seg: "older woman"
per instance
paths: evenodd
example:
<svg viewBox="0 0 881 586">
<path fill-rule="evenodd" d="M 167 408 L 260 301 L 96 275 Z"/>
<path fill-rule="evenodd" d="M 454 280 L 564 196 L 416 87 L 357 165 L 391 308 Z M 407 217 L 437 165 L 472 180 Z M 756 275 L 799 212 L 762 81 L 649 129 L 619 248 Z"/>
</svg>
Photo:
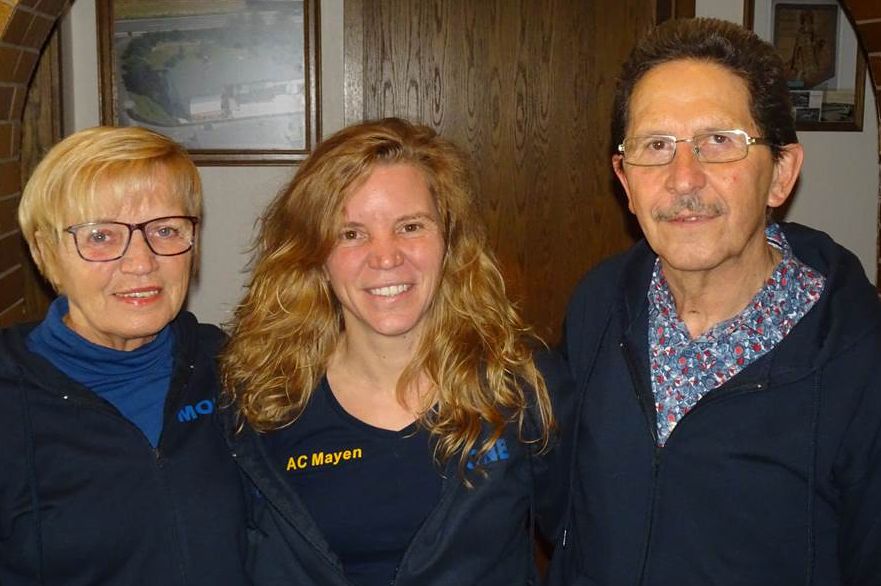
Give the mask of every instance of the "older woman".
<svg viewBox="0 0 881 586">
<path fill-rule="evenodd" d="M 541 505 L 562 485 L 539 482 L 553 425 L 548 389 L 534 363 L 526 330 L 504 292 L 504 285 L 477 218 L 463 155 L 429 128 L 389 119 L 347 128 L 321 144 L 265 212 L 249 292 L 236 313 L 231 341 L 222 358 L 223 377 L 239 416 L 240 429 L 232 438 L 238 462 L 261 496 L 254 505 L 253 574 L 256 584 L 384 585 L 523 585 L 534 581 L 530 522 L 546 510 Z"/>
<path fill-rule="evenodd" d="M 222 336 L 217 328 L 198 324 L 192 315 L 181 311 L 193 269 L 202 190 L 197 170 L 182 148 L 165 137 L 143 129 L 92 128 L 73 135 L 54 147 L 35 170 L 19 204 L 19 222 L 37 266 L 59 295 L 40 324 L 7 328 L 0 338 L 0 581 L 4 586 L 42 584 L 87 585 L 243 585 L 243 501 L 238 475 L 212 414 L 218 385 L 214 358 Z"/>
</svg>

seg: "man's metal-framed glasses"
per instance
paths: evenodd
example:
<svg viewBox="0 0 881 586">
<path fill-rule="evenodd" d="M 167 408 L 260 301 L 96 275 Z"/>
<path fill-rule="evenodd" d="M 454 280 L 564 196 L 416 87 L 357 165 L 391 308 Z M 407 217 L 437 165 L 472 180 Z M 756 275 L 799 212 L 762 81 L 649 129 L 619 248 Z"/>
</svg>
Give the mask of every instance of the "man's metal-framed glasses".
<svg viewBox="0 0 881 586">
<path fill-rule="evenodd" d="M 738 161 L 747 157 L 750 145 L 773 145 L 771 141 L 765 138 L 750 136 L 745 130 L 734 129 L 715 131 L 697 134 L 689 138 L 680 138 L 670 135 L 652 135 L 628 137 L 616 148 L 623 157 L 624 163 L 639 166 L 660 166 L 668 164 L 674 159 L 678 143 L 691 143 L 691 150 L 698 161 L 705 163 L 722 163 Z"/>
<path fill-rule="evenodd" d="M 195 227 L 199 220 L 194 216 L 166 216 L 135 224 L 114 221 L 81 223 L 69 226 L 63 230 L 72 235 L 79 255 L 83 260 L 93 262 L 107 262 L 119 259 L 125 255 L 130 244 L 133 233 L 139 230 L 143 233 L 148 248 L 157 256 L 174 256 L 182 254 L 192 249 L 195 241 Z"/>
</svg>

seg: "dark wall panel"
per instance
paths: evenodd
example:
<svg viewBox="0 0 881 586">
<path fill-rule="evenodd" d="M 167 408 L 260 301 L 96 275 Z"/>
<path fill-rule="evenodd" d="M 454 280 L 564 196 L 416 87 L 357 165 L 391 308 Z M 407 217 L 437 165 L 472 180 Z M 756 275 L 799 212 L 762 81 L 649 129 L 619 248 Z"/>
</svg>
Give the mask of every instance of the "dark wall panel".
<svg viewBox="0 0 881 586">
<path fill-rule="evenodd" d="M 637 234 L 614 186 L 611 170 L 609 129 L 612 95 L 619 66 L 639 35 L 651 26 L 657 6 L 649 0 L 622 0 L 614 2 L 575 0 L 384 0 L 380 2 L 347 0 L 346 29 L 347 115 L 351 119 L 400 115 L 432 125 L 466 149 L 473 158 L 482 205 L 492 244 L 501 261 L 513 298 L 519 299 L 528 320 L 551 342 L 557 337 L 567 299 L 580 276 L 604 257 L 626 248 Z"/>
</svg>

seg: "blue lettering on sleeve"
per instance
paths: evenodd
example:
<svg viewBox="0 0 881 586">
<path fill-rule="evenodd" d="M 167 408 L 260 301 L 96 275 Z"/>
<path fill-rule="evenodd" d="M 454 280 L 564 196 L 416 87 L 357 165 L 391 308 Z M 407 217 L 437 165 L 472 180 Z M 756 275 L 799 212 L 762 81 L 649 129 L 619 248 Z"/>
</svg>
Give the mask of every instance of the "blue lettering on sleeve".
<svg viewBox="0 0 881 586">
<path fill-rule="evenodd" d="M 208 415 L 214 412 L 215 406 L 214 401 L 209 399 L 205 399 L 193 405 L 186 405 L 178 411 L 177 416 L 178 421 L 182 423 L 188 423 L 197 419 L 201 416 Z"/>
<path fill-rule="evenodd" d="M 510 456 L 508 449 L 507 444 L 505 439 L 500 438 L 495 443 L 487 452 L 479 462 L 480 465 L 486 465 L 494 462 L 508 460 Z M 476 466 L 473 458 L 477 455 L 477 449 L 472 449 L 468 454 L 473 457 L 466 463 L 466 468 L 469 470 L 473 470 Z"/>
</svg>

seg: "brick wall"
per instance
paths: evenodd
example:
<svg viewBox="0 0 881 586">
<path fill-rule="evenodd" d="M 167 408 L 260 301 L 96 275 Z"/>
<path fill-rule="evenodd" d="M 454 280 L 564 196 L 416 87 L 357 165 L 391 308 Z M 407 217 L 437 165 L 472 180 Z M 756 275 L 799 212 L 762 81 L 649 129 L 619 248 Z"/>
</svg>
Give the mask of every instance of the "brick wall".
<svg viewBox="0 0 881 586">
<path fill-rule="evenodd" d="M 25 280 L 31 277 L 26 269 L 27 253 L 23 246 L 15 216 L 21 188 L 20 167 L 21 118 L 28 86 L 45 42 L 57 19 L 67 5 L 67 0 L 0 0 L 0 327 L 14 322 L 39 317 L 27 315 L 25 300 Z"/>
</svg>

